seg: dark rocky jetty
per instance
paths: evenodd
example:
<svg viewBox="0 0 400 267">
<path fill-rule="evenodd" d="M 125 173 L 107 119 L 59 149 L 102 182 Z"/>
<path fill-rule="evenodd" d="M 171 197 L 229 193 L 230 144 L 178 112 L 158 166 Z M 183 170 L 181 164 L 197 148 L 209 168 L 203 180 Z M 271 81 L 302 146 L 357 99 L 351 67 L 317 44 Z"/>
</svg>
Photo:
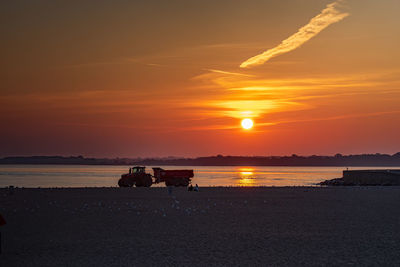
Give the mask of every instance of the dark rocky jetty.
<svg viewBox="0 0 400 267">
<path fill-rule="evenodd" d="M 343 171 L 343 177 L 330 180 L 323 181 L 318 185 L 333 186 L 352 186 L 356 185 L 361 186 L 400 186 L 400 169 L 387 169 L 385 170 L 354 170 L 348 171 L 350 170 Z"/>
</svg>

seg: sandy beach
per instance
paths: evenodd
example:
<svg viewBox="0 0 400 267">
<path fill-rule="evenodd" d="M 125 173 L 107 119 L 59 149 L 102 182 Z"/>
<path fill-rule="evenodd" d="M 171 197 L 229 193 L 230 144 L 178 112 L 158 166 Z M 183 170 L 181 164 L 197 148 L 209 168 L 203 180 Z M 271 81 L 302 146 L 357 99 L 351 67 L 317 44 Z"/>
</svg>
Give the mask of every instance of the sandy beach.
<svg viewBox="0 0 400 267">
<path fill-rule="evenodd" d="M 197 266 L 212 265 L 253 265 L 306 266 L 337 265 L 400 266 L 400 187 L 337 187 L 333 188 L 305 187 L 285 187 L 281 188 L 200 188 L 200 192 L 188 192 L 183 188 L 175 188 L 170 196 L 165 188 L 93 188 L 59 189 L 15 189 L 13 195 L 6 189 L 0 189 L 0 212 L 8 222 L 2 228 L 2 253 L 0 257 L 0 266 L 172 266 L 193 265 Z"/>
</svg>

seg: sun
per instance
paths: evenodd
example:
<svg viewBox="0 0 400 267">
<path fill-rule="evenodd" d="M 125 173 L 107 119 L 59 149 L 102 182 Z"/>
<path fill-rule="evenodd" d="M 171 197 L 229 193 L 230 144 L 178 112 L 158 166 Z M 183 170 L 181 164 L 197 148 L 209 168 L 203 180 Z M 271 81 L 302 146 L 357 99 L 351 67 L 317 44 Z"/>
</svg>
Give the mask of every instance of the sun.
<svg viewBox="0 0 400 267">
<path fill-rule="evenodd" d="M 247 118 L 245 120 L 244 118 L 241 122 L 242 127 L 247 130 L 248 130 L 252 128 L 254 123 L 253 122 L 251 119 Z"/>
</svg>

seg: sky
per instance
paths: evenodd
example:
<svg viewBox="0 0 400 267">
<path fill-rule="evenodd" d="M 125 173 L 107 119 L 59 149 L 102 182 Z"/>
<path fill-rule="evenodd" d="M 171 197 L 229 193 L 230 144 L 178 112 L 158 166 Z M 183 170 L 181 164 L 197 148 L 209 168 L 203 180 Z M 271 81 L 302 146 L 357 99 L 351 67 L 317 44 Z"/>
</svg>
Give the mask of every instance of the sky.
<svg viewBox="0 0 400 267">
<path fill-rule="evenodd" d="M 306 0 L 254 0 L 242 1 L 226 0 L 180 1 L 176 0 L 122 1 L 15 1 L 0 2 L 0 156 L 59 155 L 82 155 L 92 157 L 154 157 L 175 156 L 190 157 L 214 155 L 322 155 L 370 153 L 397 153 L 400 149 L 400 0 Z M 254 127 L 247 131 L 240 126 L 243 118 L 253 119 Z"/>
</svg>

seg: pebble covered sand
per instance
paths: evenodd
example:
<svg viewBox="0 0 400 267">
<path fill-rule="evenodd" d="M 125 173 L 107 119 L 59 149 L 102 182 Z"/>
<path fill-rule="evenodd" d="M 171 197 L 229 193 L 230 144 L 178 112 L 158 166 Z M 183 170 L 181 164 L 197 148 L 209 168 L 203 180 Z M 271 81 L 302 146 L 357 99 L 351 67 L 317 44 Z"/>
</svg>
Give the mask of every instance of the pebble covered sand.
<svg viewBox="0 0 400 267">
<path fill-rule="evenodd" d="M 362 266 L 400 266 L 400 187 L 338 187 L 332 188 L 310 187 L 256 188 L 227 188 L 200 188 L 200 192 L 189 192 L 182 188 L 174 188 L 171 196 L 165 188 L 92 188 L 48 189 L 14 189 L 13 193 L 6 189 L 0 189 L 0 212 L 7 221 L 7 225 L 1 227 L 2 239 L 2 253 L 0 257 L 0 266 L 180 266 L 184 265 L 205 266 L 237 265 L 290 266 L 333 266 L 353 265 Z"/>
</svg>

